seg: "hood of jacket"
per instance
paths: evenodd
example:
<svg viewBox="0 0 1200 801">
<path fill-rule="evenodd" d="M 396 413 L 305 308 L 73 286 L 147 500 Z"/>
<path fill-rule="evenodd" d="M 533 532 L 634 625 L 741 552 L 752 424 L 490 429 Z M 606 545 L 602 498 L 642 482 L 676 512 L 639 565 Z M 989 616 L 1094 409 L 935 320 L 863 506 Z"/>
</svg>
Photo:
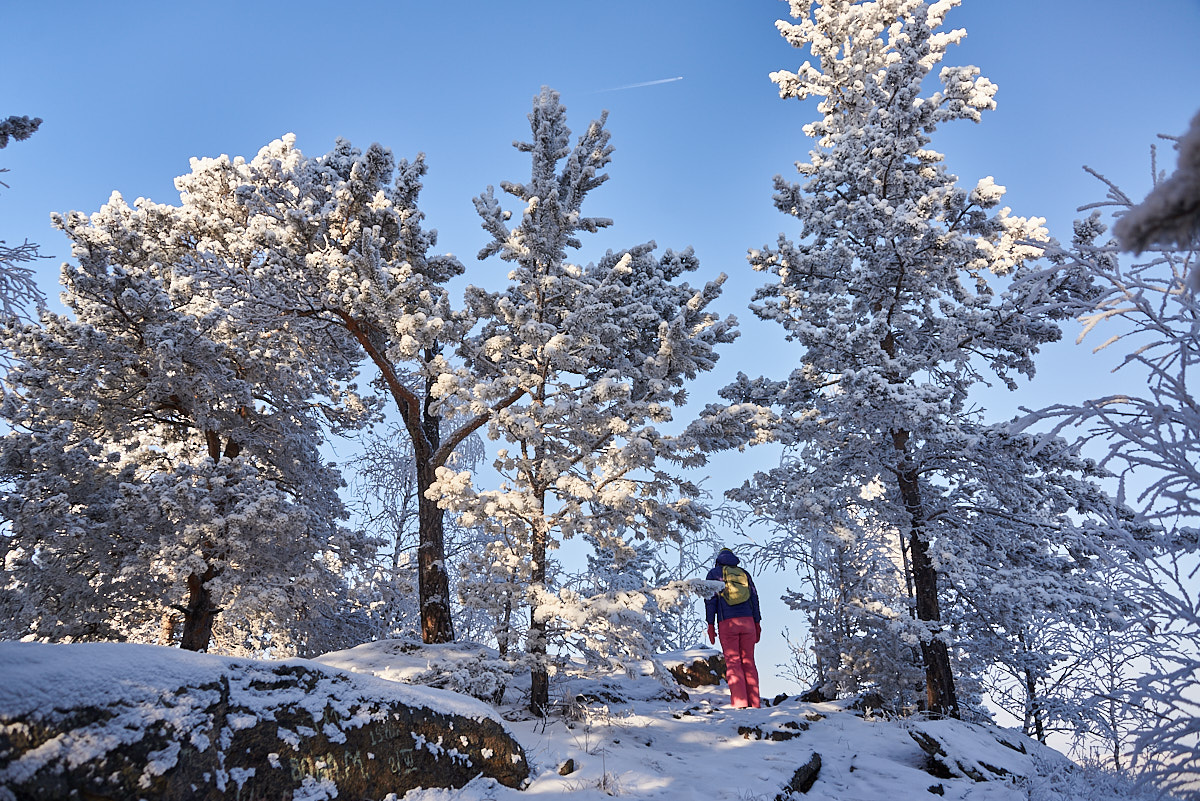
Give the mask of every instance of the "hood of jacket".
<svg viewBox="0 0 1200 801">
<path fill-rule="evenodd" d="M 716 558 L 716 564 L 724 566 L 735 566 L 739 564 L 740 560 L 730 549 L 724 548 L 726 549 L 721 549 Z"/>
</svg>

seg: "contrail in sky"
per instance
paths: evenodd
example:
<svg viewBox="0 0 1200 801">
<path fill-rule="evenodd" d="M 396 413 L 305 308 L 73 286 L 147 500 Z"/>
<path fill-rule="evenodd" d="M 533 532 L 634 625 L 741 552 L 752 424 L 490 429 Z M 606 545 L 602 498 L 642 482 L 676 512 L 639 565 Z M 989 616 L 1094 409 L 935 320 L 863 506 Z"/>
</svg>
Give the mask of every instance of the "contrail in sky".
<svg viewBox="0 0 1200 801">
<path fill-rule="evenodd" d="M 600 90 L 597 92 L 610 92 L 645 87 L 679 81 L 683 80 L 683 76 L 668 78 L 649 81 Z"/>
</svg>

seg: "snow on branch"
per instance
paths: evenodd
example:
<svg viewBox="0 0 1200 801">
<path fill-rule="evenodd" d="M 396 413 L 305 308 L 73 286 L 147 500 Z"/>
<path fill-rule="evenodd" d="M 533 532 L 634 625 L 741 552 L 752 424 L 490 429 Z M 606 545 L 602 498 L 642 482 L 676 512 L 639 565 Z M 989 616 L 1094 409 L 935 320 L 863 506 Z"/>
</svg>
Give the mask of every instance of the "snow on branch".
<svg viewBox="0 0 1200 801">
<path fill-rule="evenodd" d="M 23 141 L 29 138 L 39 127 L 43 121 L 41 118 L 31 118 L 27 116 L 10 116 L 0 122 L 0 150 L 8 145 L 10 138 L 15 141 Z"/>
<path fill-rule="evenodd" d="M 1188 131 L 1176 140 L 1178 159 L 1176 170 L 1171 176 L 1157 183 L 1145 199 L 1131 209 L 1114 224 L 1113 231 L 1123 250 L 1139 253 L 1153 246 L 1175 246 L 1182 249 L 1189 247 L 1200 231 L 1200 112 L 1192 120 Z M 1200 272 L 1193 271 L 1192 282 L 1194 288 L 1200 280 Z"/>
</svg>

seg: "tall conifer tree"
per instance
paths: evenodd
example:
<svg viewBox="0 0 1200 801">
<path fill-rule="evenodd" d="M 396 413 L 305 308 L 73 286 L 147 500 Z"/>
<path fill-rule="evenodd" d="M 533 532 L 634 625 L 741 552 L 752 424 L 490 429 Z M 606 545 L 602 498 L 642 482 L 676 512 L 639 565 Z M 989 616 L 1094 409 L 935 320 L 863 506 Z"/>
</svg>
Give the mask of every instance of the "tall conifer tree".
<svg viewBox="0 0 1200 801">
<path fill-rule="evenodd" d="M 536 600 L 548 588 L 548 555 L 561 539 L 580 535 L 663 539 L 682 530 L 697 531 L 708 512 L 697 502 L 698 488 L 661 467 L 660 462 L 680 459 L 674 441 L 658 429 L 686 399 L 685 383 L 716 364 L 715 347 L 734 338 L 734 319 L 720 319 L 706 308 L 719 294 L 723 277 L 696 290 L 679 279 L 700 266 L 690 249 L 654 257 L 654 243 L 607 255 L 585 267 L 570 262 L 570 252 L 581 247 L 580 234 L 611 225 L 611 220 L 583 216 L 582 205 L 588 194 L 603 183 L 612 150 L 603 118 L 593 121 L 573 145 L 558 93 L 543 88 L 530 112 L 531 141 L 514 145 L 531 156 L 531 174 L 527 183 L 502 183 L 502 188 L 525 206 L 515 226 L 490 189 L 475 202 L 491 240 L 479 257 L 497 256 L 511 264 L 509 288 L 497 294 L 470 287 L 467 300 L 472 317 L 483 322 L 480 333 L 468 341 L 464 351 L 473 374 L 507 380 L 522 399 L 495 413 L 488 434 L 512 443 L 493 463 L 506 482 L 496 491 L 474 491 L 467 475 L 441 469 L 438 486 L 443 504 L 462 514 L 469 525 L 483 524 L 508 544 L 521 543 L 529 561 L 533 603 L 526 650 L 534 659 L 531 709 L 543 715 L 548 702 L 546 625 L 556 603 Z"/>
<path fill-rule="evenodd" d="M 1016 459 L 1032 447 L 984 427 L 968 406 L 968 393 L 990 371 L 1012 388 L 1017 374 L 1032 375 L 1037 348 L 1060 337 L 1054 310 L 1062 295 L 1077 289 L 1070 275 L 1035 270 L 1046 236 L 1040 220 L 1015 217 L 999 205 L 1004 190 L 989 177 L 964 190 L 929 144 L 941 123 L 980 120 L 981 111 L 993 108 L 996 87 L 972 67 L 943 67 L 938 75 L 942 90 L 926 95 L 927 79 L 965 30 L 941 31 L 944 16 L 958 2 L 910 0 L 792 0 L 791 11 L 800 22 L 777 25 L 785 39 L 813 56 L 795 72 L 772 73 L 783 99 L 817 98 L 820 117 L 803 129 L 815 141 L 807 162 L 797 164 L 801 182 L 775 178 L 775 205 L 800 224 L 797 238 L 781 235 L 776 246 L 750 251 L 750 264 L 773 279 L 756 292 L 752 309 L 762 319 L 777 322 L 799 347 L 801 363 L 782 381 L 742 378 L 721 393 L 733 403 L 711 409 L 693 430 L 706 448 L 772 440 L 790 447 L 788 461 L 730 494 L 776 520 L 812 526 L 837 526 L 841 516 L 865 505 L 858 492 L 878 481 L 882 486 L 870 502 L 872 526 L 894 526 L 914 617 L 909 636 L 920 644 L 928 710 L 943 716 L 960 714 L 943 604 L 978 580 L 978 564 L 965 557 L 988 547 L 970 537 L 998 537 L 995 553 L 1034 564 L 1029 549 L 1044 554 L 1052 548 L 1044 538 L 1034 545 L 1006 533 L 997 511 L 961 482 L 999 452 Z M 1051 508 L 1042 536 L 1063 536 L 1062 504 Z M 1087 472 L 1087 465 L 1075 459 L 1068 469 Z M 1016 475 L 1042 470 L 1029 464 Z"/>
</svg>

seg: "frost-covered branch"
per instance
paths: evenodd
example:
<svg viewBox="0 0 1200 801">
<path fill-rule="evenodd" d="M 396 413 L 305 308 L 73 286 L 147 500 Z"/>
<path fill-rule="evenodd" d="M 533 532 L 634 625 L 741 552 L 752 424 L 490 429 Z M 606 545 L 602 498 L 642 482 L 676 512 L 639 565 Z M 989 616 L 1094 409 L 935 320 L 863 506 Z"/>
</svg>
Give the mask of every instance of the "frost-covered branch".
<svg viewBox="0 0 1200 801">
<path fill-rule="evenodd" d="M 1188 285 L 1189 272 L 1196 270 L 1197 252 L 1173 247 L 1149 251 L 1140 258 L 1123 257 L 1113 244 L 1097 243 L 1107 230 L 1097 209 L 1087 219 L 1076 222 L 1073 247 L 1057 249 L 1054 257 L 1085 271 L 1100 291 L 1077 301 L 1073 310 L 1082 324 L 1079 342 L 1094 334 L 1108 335 L 1094 350 L 1121 348 L 1125 354 L 1116 372 L 1125 376 L 1126 391 L 1074 405 L 1058 405 L 1028 413 L 1015 427 L 1026 428 L 1047 421 L 1053 425 L 1052 434 L 1073 427 L 1081 428 L 1085 437 L 1106 449 L 1101 463 L 1121 476 L 1122 497 L 1129 494 L 1146 514 L 1166 525 L 1194 526 L 1200 517 L 1200 408 L 1192 377 L 1200 367 L 1200 295 Z M 1108 186 L 1108 205 L 1127 210 L 1131 202 L 1121 190 L 1093 171 Z"/>
<path fill-rule="evenodd" d="M 1126 211 L 1113 225 L 1113 233 L 1124 250 L 1140 253 L 1150 248 L 1171 246 L 1184 250 L 1193 249 L 1200 230 L 1200 112 L 1192 119 L 1188 131 L 1175 140 L 1179 159 L 1174 173 L 1164 180 L 1158 182 L 1142 202 Z M 1200 291 L 1200 271 L 1193 276 L 1193 288 Z"/>
</svg>

